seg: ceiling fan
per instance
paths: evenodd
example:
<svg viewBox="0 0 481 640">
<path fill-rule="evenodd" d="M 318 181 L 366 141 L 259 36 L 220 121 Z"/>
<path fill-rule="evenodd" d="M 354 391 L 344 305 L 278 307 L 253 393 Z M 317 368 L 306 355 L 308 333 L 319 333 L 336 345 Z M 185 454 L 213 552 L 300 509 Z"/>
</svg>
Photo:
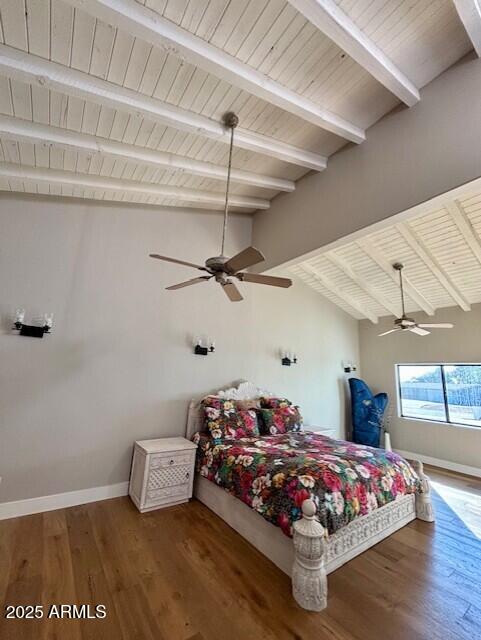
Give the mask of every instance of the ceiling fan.
<svg viewBox="0 0 481 640">
<path fill-rule="evenodd" d="M 249 247 L 229 259 L 224 255 L 224 251 L 229 205 L 229 193 L 234 135 L 234 130 L 238 123 L 238 118 L 235 113 L 229 112 L 224 115 L 223 122 L 231 131 L 227 177 L 222 237 L 221 252 L 219 256 L 211 257 L 206 260 L 204 266 L 185 261 L 156 254 L 150 254 L 150 257 L 195 268 L 208 274 L 204 275 L 167 287 L 167 290 L 175 290 L 196 284 L 206 282 L 213 278 L 221 285 L 228 298 L 235 303 L 244 299 L 236 285 L 230 278 L 236 278 L 241 281 L 286 288 L 292 286 L 292 281 L 286 278 L 246 273 L 242 270 L 266 260 L 263 254 L 254 247 Z"/>
<path fill-rule="evenodd" d="M 405 307 L 403 283 L 402 274 L 403 264 L 399 263 L 395 263 L 392 265 L 395 270 L 399 272 L 401 298 L 402 312 L 401 318 L 395 319 L 394 323 L 395 327 L 392 329 L 383 333 L 379 334 L 380 337 L 398 331 L 409 331 L 420 336 L 425 336 L 431 333 L 426 329 L 451 329 L 454 325 L 450 323 L 421 324 L 417 323 L 412 319 L 407 317 L 405 311 Z"/>
</svg>

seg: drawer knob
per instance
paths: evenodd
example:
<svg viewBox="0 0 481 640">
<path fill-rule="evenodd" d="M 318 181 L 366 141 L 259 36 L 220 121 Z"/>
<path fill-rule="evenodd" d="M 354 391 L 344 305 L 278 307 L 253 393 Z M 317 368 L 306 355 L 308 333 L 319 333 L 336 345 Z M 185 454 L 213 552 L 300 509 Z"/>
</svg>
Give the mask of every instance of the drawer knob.
<svg viewBox="0 0 481 640">
<path fill-rule="evenodd" d="M 170 465 L 174 464 L 174 459 L 171 459 L 169 462 Z"/>
<path fill-rule="evenodd" d="M 185 477 L 186 477 L 187 480 L 190 476 L 189 472 L 187 472 Z"/>
</svg>

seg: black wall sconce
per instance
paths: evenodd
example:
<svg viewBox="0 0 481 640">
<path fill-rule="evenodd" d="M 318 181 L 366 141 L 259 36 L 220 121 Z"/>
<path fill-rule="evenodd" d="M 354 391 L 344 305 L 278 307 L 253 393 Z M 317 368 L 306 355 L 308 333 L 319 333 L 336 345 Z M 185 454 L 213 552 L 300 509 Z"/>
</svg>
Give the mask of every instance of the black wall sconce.
<svg viewBox="0 0 481 640">
<path fill-rule="evenodd" d="M 27 324 L 24 322 L 25 318 L 25 309 L 16 309 L 15 318 L 12 330 L 17 331 L 20 335 L 24 336 L 42 338 L 46 334 L 50 334 L 53 326 L 53 313 L 48 313 L 44 314 L 42 320 L 37 324 Z"/>
<path fill-rule="evenodd" d="M 298 360 L 297 355 L 291 352 L 287 352 L 283 351 L 281 355 L 281 364 L 284 366 L 290 366 L 293 364 L 297 364 Z"/>
<path fill-rule="evenodd" d="M 199 355 L 207 356 L 209 353 L 213 353 L 215 350 L 215 342 L 209 339 L 205 340 L 201 338 L 196 338 L 194 345 L 194 354 Z"/>
<path fill-rule="evenodd" d="M 354 372 L 356 372 L 357 368 L 357 365 L 351 362 L 345 361 L 342 364 L 344 372 L 348 374 Z"/>
</svg>

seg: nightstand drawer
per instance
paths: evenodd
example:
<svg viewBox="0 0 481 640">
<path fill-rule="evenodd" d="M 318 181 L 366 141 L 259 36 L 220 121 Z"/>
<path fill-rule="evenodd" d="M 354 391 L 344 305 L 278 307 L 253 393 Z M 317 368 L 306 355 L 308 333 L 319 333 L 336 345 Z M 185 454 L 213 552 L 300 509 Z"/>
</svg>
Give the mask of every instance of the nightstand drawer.
<svg viewBox="0 0 481 640">
<path fill-rule="evenodd" d="M 192 473 L 192 464 L 186 465 L 176 465 L 166 468 L 159 468 L 151 469 L 148 480 L 148 490 L 184 484 L 189 484 Z"/>
<path fill-rule="evenodd" d="M 152 455 L 150 461 L 150 468 L 152 469 L 162 467 L 173 467 L 176 465 L 190 465 L 195 455 L 195 452 L 175 452 L 168 454 L 162 454 Z"/>
<path fill-rule="evenodd" d="M 154 503 L 156 504 L 164 500 L 175 501 L 189 498 L 189 484 L 182 484 L 184 485 L 179 485 L 168 487 L 153 489 L 149 489 L 147 492 L 147 501 L 146 499 L 147 506 Z"/>
</svg>

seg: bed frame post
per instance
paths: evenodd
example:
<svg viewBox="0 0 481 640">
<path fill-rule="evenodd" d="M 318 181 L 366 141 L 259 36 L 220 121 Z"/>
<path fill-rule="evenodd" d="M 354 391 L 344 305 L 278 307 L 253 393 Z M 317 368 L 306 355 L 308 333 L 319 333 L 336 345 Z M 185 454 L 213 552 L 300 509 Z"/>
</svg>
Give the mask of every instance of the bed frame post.
<svg viewBox="0 0 481 640">
<path fill-rule="evenodd" d="M 327 605 L 327 578 L 325 562 L 326 538 L 326 529 L 315 519 L 316 506 L 312 499 L 307 499 L 302 504 L 302 518 L 293 524 L 294 534 L 293 539 L 295 551 L 295 557 L 292 574 L 292 587 L 293 595 L 297 603 L 305 609 L 313 611 L 322 611 Z"/>
<path fill-rule="evenodd" d="M 435 520 L 434 510 L 431 497 L 431 490 L 429 478 L 428 476 L 424 474 L 423 465 L 422 461 L 415 460 L 410 462 L 419 477 L 421 482 L 421 492 L 416 494 L 415 499 L 416 517 L 421 520 L 428 522 L 434 522 Z"/>
</svg>

